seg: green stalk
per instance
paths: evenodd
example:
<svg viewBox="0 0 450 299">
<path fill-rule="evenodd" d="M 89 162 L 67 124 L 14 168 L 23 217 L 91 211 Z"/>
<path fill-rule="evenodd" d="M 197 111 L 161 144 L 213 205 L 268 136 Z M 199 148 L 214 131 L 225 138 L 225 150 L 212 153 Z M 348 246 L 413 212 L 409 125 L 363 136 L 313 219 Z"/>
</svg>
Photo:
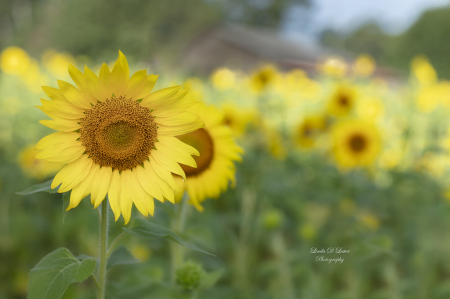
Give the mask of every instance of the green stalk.
<svg viewBox="0 0 450 299">
<path fill-rule="evenodd" d="M 173 231 L 177 234 L 181 234 L 183 233 L 187 215 L 187 204 L 188 198 L 187 193 L 185 193 L 180 204 L 175 206 L 175 214 L 172 220 L 171 227 Z M 170 245 L 171 253 L 171 277 L 173 282 L 175 283 L 176 277 L 176 270 L 179 265 L 183 262 L 184 256 L 184 247 L 172 241 Z"/>
<path fill-rule="evenodd" d="M 105 297 L 106 274 L 107 258 L 107 254 L 108 232 L 108 204 L 106 199 L 101 203 L 102 209 L 101 215 L 100 230 L 100 251 L 99 274 L 99 286 L 97 299 L 104 299 Z"/>
</svg>

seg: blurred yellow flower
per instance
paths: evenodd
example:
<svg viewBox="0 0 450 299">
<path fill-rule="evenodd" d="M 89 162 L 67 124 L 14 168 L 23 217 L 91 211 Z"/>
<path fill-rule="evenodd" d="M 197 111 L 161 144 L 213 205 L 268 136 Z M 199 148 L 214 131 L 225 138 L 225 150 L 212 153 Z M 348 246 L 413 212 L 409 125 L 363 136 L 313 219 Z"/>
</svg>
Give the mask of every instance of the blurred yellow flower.
<svg viewBox="0 0 450 299">
<path fill-rule="evenodd" d="M 319 70 L 320 71 L 326 74 L 336 77 L 340 78 L 346 75 L 346 74 L 348 70 L 348 64 L 343 58 L 336 56 L 332 56 L 327 58 L 326 57 L 325 61 L 318 66 Z"/>
<path fill-rule="evenodd" d="M 357 76 L 364 77 L 368 77 L 372 75 L 375 70 L 376 66 L 375 60 L 369 55 L 365 54 L 358 56 L 353 65 L 353 71 Z"/>
<path fill-rule="evenodd" d="M 428 85 L 421 88 L 417 91 L 415 102 L 416 104 L 417 110 L 423 113 L 429 113 L 435 110 L 440 103 L 440 99 L 442 96 L 441 91 L 443 90 L 437 85 Z"/>
<path fill-rule="evenodd" d="M 144 246 L 139 244 L 134 246 L 133 246 L 131 250 L 131 254 L 137 259 L 141 262 L 145 262 L 148 261 L 151 256 L 151 250 L 146 246 Z"/>
<path fill-rule="evenodd" d="M 430 63 L 428 59 L 424 56 L 420 55 L 421 56 L 417 56 L 412 60 L 411 65 L 412 73 L 421 85 L 427 85 L 435 83 L 437 80 L 437 74 L 434 68 Z"/>
<path fill-rule="evenodd" d="M 227 103 L 222 108 L 222 112 L 223 116 L 222 123 L 230 128 L 233 132 L 234 136 L 238 137 L 242 136 L 245 132 L 248 124 L 253 123 L 255 126 L 257 123 L 257 116 L 255 112 L 248 109 L 243 108 Z"/>
<path fill-rule="evenodd" d="M 373 97 L 369 97 L 371 98 L 365 98 L 358 102 L 356 110 L 359 118 L 362 119 L 375 122 L 376 121 L 377 121 L 383 116 L 384 112 L 384 107 L 383 103 L 380 99 Z"/>
<path fill-rule="evenodd" d="M 265 65 L 259 69 L 254 72 L 250 79 L 250 81 L 251 87 L 254 92 L 258 93 L 262 92 L 265 88 L 273 84 L 279 75 L 277 70 L 275 66 L 273 65 Z"/>
<path fill-rule="evenodd" d="M 316 115 L 314 116 L 309 116 L 304 119 L 302 123 L 301 123 L 294 129 L 293 138 L 295 144 L 301 148 L 311 148 L 315 146 L 316 140 L 318 136 L 325 131 L 327 124 L 325 117 L 321 115 Z"/>
<path fill-rule="evenodd" d="M 212 84 L 214 88 L 220 91 L 224 91 L 230 89 L 235 86 L 236 80 L 236 75 L 234 72 L 227 68 L 219 68 L 213 72 L 210 78 Z"/>
<path fill-rule="evenodd" d="M 29 146 L 21 151 L 19 155 L 19 162 L 22 169 L 25 175 L 38 179 L 43 179 L 58 172 L 64 165 L 63 163 L 58 163 L 48 162 L 44 160 L 36 158 L 36 154 L 39 152 L 33 146 Z"/>
<path fill-rule="evenodd" d="M 263 223 L 265 228 L 272 229 L 279 228 L 281 225 L 283 221 L 283 215 L 281 211 L 276 209 L 270 209 L 266 211 L 265 212 L 263 216 Z"/>
<path fill-rule="evenodd" d="M 234 141 L 231 130 L 226 126 L 221 123 L 223 118 L 219 110 L 211 106 L 206 106 L 202 102 L 188 109 L 189 112 L 199 116 L 205 123 L 204 127 L 183 135 L 177 136 L 179 140 L 197 149 L 200 154 L 198 157 L 194 157 L 197 168 L 182 164 L 180 165 L 186 175 L 186 179 L 183 184 L 181 177 L 175 176 L 178 186 L 187 191 L 190 199 L 190 203 L 194 205 L 198 211 L 203 211 L 201 204 L 206 198 L 216 198 L 227 189 L 230 181 L 234 187 L 235 182 L 235 167 L 233 162 L 242 160 L 241 155 L 243 151 Z M 176 200 L 180 200 L 182 193 L 178 193 Z"/>
<path fill-rule="evenodd" d="M 380 220 L 374 214 L 366 212 L 363 212 L 359 219 L 364 228 L 365 228 L 371 231 L 377 231 L 379 228 L 380 224 Z"/>
<path fill-rule="evenodd" d="M 8 74 L 15 75 L 19 75 L 25 72 L 28 67 L 30 62 L 30 58 L 26 51 L 18 47 L 8 47 L 1 52 L 0 57 L 0 67 L 3 72 Z"/>
<path fill-rule="evenodd" d="M 75 64 L 75 60 L 70 54 L 64 53 L 59 53 L 54 50 L 50 49 L 44 53 L 42 60 L 42 64 L 53 76 L 58 77 L 68 77 L 68 71 L 69 64 Z"/>
<path fill-rule="evenodd" d="M 280 160 L 284 160 L 287 156 L 287 150 L 283 143 L 283 139 L 281 135 L 276 129 L 265 126 L 265 141 L 267 148 L 269 152 L 275 159 Z"/>
<path fill-rule="evenodd" d="M 399 165 L 402 160 L 403 156 L 403 152 L 400 147 L 396 146 L 398 147 L 393 147 L 385 150 L 381 152 L 378 162 L 379 166 L 384 169 L 392 169 Z"/>
<path fill-rule="evenodd" d="M 346 84 L 338 84 L 335 88 L 329 99 L 328 103 L 327 110 L 331 115 L 338 116 L 345 116 L 349 114 L 352 110 L 356 103 L 357 97 L 357 93 L 354 87 L 352 87 Z"/>
<path fill-rule="evenodd" d="M 300 236 L 304 239 L 310 241 L 315 239 L 317 235 L 317 231 L 315 227 L 312 224 L 308 223 L 307 224 L 303 224 L 299 229 Z"/>
<path fill-rule="evenodd" d="M 338 123 L 333 130 L 333 135 L 334 147 L 333 149 L 335 158 L 338 165 L 345 169 L 360 166 L 366 166 L 371 164 L 377 157 L 381 148 L 381 139 L 378 131 L 374 125 L 358 120 L 351 120 Z"/>
</svg>

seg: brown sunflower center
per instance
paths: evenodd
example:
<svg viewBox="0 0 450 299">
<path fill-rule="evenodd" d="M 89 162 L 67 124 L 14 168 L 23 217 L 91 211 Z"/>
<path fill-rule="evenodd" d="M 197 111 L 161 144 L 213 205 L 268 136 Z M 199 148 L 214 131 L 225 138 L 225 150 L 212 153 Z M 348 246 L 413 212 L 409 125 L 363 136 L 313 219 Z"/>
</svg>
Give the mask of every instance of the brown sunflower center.
<svg viewBox="0 0 450 299">
<path fill-rule="evenodd" d="M 201 128 L 193 132 L 183 135 L 177 137 L 185 143 L 195 148 L 200 152 L 200 156 L 193 156 L 197 164 L 197 168 L 195 168 L 181 164 L 180 165 L 184 171 L 187 177 L 191 176 L 195 176 L 201 173 L 207 169 L 211 163 L 213 159 L 214 155 L 214 145 L 211 137 L 205 129 Z"/>
<path fill-rule="evenodd" d="M 367 145 L 367 141 L 365 137 L 359 134 L 354 134 L 356 135 L 352 135 L 349 139 L 349 145 L 352 151 L 356 152 L 360 152 L 364 150 L 365 149 Z"/>
<path fill-rule="evenodd" d="M 114 97 L 103 102 L 98 103 L 85 113 L 86 115 L 80 122 L 81 127 L 80 131 L 82 144 L 86 147 L 86 152 L 93 160 L 97 165 L 111 167 L 120 171 L 133 168 L 143 163 L 148 157 L 157 139 L 157 127 L 152 115 L 147 108 L 140 106 L 138 102 L 126 98 L 122 96 L 118 98 Z"/>
<path fill-rule="evenodd" d="M 344 106 L 346 107 L 350 105 L 350 102 L 348 96 L 344 94 L 341 94 L 338 101 L 339 105 Z"/>
</svg>

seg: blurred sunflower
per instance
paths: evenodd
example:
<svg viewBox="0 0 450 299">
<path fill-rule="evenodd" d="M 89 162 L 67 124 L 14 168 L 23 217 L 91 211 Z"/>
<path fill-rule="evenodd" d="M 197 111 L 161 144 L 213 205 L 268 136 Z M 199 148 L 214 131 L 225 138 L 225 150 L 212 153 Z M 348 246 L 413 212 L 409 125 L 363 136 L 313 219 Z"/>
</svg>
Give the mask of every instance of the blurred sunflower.
<svg viewBox="0 0 450 299">
<path fill-rule="evenodd" d="M 411 62 L 411 67 L 412 73 L 417 81 L 418 81 L 420 85 L 428 85 L 436 83 L 438 79 L 437 74 L 434 68 L 429 61 L 428 58 L 422 55 L 419 55 L 414 58 Z"/>
<path fill-rule="evenodd" d="M 20 75 L 26 71 L 30 63 L 30 58 L 27 52 L 21 48 L 15 47 L 8 47 L 1 52 L 0 59 L 0 69 L 5 73 L 13 75 Z"/>
<path fill-rule="evenodd" d="M 341 77 L 345 76 L 348 70 L 348 65 L 346 61 L 342 58 L 337 56 L 332 56 L 327 58 L 323 61 L 324 62 L 318 64 L 318 68 L 321 72 L 334 77 L 341 78 Z"/>
<path fill-rule="evenodd" d="M 329 100 L 327 109 L 330 114 L 336 116 L 345 116 L 349 114 L 355 105 L 357 96 L 356 90 L 352 87 L 346 84 L 338 84 L 335 88 Z"/>
<path fill-rule="evenodd" d="M 194 168 L 189 165 L 180 165 L 186 175 L 185 183 L 179 176 L 174 176 L 181 190 L 177 194 L 177 200 L 180 201 L 185 189 L 189 195 L 190 201 L 199 211 L 204 210 L 200 203 L 209 198 L 217 198 L 220 194 L 228 188 L 229 180 L 234 186 L 235 182 L 234 174 L 235 170 L 234 161 L 241 161 L 240 154 L 244 152 L 235 142 L 232 136 L 230 129 L 221 123 L 223 116 L 216 108 L 199 103 L 188 110 L 197 115 L 203 119 L 205 123 L 204 127 L 190 133 L 178 136 L 180 140 L 198 150 L 200 156 L 194 158 L 198 168 Z"/>
<path fill-rule="evenodd" d="M 38 179 L 43 179 L 58 172 L 65 165 L 62 163 L 54 163 L 39 159 L 36 158 L 36 153 L 38 152 L 33 146 L 29 146 L 22 150 L 19 155 L 19 163 L 26 176 L 32 177 Z"/>
<path fill-rule="evenodd" d="M 222 107 L 222 115 L 223 113 L 222 124 L 227 126 L 233 131 L 233 135 L 237 137 L 242 136 L 245 132 L 247 127 L 251 122 L 256 126 L 257 118 L 256 113 L 228 103 Z"/>
<path fill-rule="evenodd" d="M 198 102 L 177 86 L 151 92 L 159 76 L 146 74 L 146 70 L 137 71 L 130 79 L 127 60 L 121 51 L 119 56 L 112 70 L 104 63 L 98 78 L 88 67 L 84 68 L 84 74 L 73 66 L 69 64 L 69 73 L 78 88 L 64 81 L 58 81 L 59 89 L 47 87 L 42 88 L 53 101 L 41 100 L 43 106 L 37 107 L 54 120 L 41 120 L 41 124 L 58 131 L 43 138 L 35 147 L 41 151 L 36 157 L 52 162 L 68 163 L 54 178 L 51 188 L 59 186 L 59 193 L 71 191 L 69 209 L 76 207 L 84 197 L 91 194 L 91 201 L 96 209 L 107 195 L 116 220 L 122 214 L 127 224 L 130 219 L 133 202 L 143 215 L 154 214 L 154 204 L 153 199 L 174 201 L 173 189 L 177 187 L 170 173 L 186 176 L 177 162 L 196 167 L 195 161 L 190 155 L 199 154 L 195 149 L 179 141 L 175 136 L 194 131 L 203 126 L 203 122 L 194 114 L 185 110 Z"/>
<path fill-rule="evenodd" d="M 377 157 L 381 148 L 381 141 L 380 136 L 376 128 L 372 125 L 359 120 L 350 120 L 337 124 L 333 131 L 334 148 L 333 149 L 336 160 L 339 166 L 346 168 L 350 168 L 358 166 L 365 166 L 371 164 Z"/>
<path fill-rule="evenodd" d="M 254 72 L 250 79 L 251 89 L 257 93 L 263 92 L 262 91 L 264 90 L 269 86 L 274 83 L 276 79 L 278 76 L 278 72 L 275 66 L 271 65 L 266 65 Z"/>
<path fill-rule="evenodd" d="M 372 56 L 365 54 L 358 56 L 353 65 L 353 71 L 357 76 L 364 77 L 368 77 L 372 75 L 375 70 L 376 66 L 375 61 Z"/>
<path fill-rule="evenodd" d="M 219 68 L 213 72 L 210 78 L 212 84 L 214 88 L 220 91 L 224 91 L 230 89 L 235 85 L 236 81 L 236 75 L 234 72 L 227 68 Z"/>
<path fill-rule="evenodd" d="M 325 131 L 327 124 L 325 117 L 319 115 L 316 116 L 310 116 L 305 118 L 302 123 L 295 128 L 293 136 L 293 139 L 296 145 L 297 145 L 301 148 L 310 148 L 314 147 L 317 138 L 321 133 Z"/>
</svg>

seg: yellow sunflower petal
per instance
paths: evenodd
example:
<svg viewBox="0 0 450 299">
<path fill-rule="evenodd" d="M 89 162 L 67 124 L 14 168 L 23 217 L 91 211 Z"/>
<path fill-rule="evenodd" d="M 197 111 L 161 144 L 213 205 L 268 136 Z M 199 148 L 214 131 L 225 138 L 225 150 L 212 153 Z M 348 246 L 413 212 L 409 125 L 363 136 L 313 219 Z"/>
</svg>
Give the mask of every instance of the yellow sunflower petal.
<svg viewBox="0 0 450 299">
<path fill-rule="evenodd" d="M 76 141 L 72 143 L 61 143 L 54 147 L 48 148 L 36 154 L 36 158 L 40 159 L 44 159 L 50 162 L 65 163 L 69 163 L 77 159 L 84 153 L 86 149 L 79 141 Z"/>
<path fill-rule="evenodd" d="M 145 170 L 150 173 L 150 175 L 156 184 L 160 189 L 163 196 L 168 200 L 173 203 L 174 203 L 174 196 L 172 187 L 169 186 L 165 181 L 161 179 L 161 177 L 157 175 L 150 162 L 146 161 L 144 163 Z"/>
<path fill-rule="evenodd" d="M 100 168 L 94 166 L 84 180 L 82 181 L 76 186 L 72 189 L 70 197 L 70 203 L 66 210 L 67 211 L 78 206 L 82 199 L 83 199 L 91 193 L 91 187 L 99 169 Z"/>
<path fill-rule="evenodd" d="M 109 190 L 113 172 L 111 167 L 102 167 L 98 172 L 96 179 L 95 177 L 95 182 L 92 187 L 91 200 L 93 202 L 94 208 L 97 208 L 100 204 L 105 198 Z"/>
<path fill-rule="evenodd" d="M 111 78 L 110 76 L 111 84 L 111 88 L 113 92 L 116 96 L 124 95 L 129 79 L 129 69 L 127 61 L 125 57 L 121 51 L 119 51 L 119 56 L 111 72 Z"/>
<path fill-rule="evenodd" d="M 124 179 L 124 172 L 126 177 L 127 176 L 128 176 L 127 172 L 131 172 L 131 170 L 126 170 L 121 172 L 121 185 L 122 183 L 121 190 L 121 194 L 119 199 L 120 203 L 120 207 L 125 221 L 125 225 L 128 223 L 131 217 L 132 206 L 133 202 L 127 187 L 127 179 Z"/>
<path fill-rule="evenodd" d="M 155 180 L 152 176 L 150 171 L 141 166 L 137 166 L 134 170 L 143 189 L 149 194 L 153 197 L 162 202 L 164 202 L 164 198 L 160 189 Z"/>
<path fill-rule="evenodd" d="M 135 98 L 135 95 L 139 94 L 139 93 L 142 89 L 145 83 L 147 76 L 147 71 L 145 70 L 141 70 L 133 74 L 128 83 L 125 93 L 129 98 L 133 98 L 134 100 L 138 100 L 138 98 Z"/>
<path fill-rule="evenodd" d="M 122 213 L 120 203 L 121 190 L 122 186 L 121 181 L 121 176 L 118 170 L 114 170 L 111 177 L 111 181 L 108 192 L 108 198 L 115 217 L 115 221 L 117 221 Z"/>
<path fill-rule="evenodd" d="M 177 174 L 186 179 L 186 176 L 184 172 L 177 162 L 168 158 L 157 151 L 153 150 L 151 153 L 151 155 L 156 161 L 158 163 L 165 168 L 173 173 Z"/>
<path fill-rule="evenodd" d="M 148 208 L 147 204 L 145 200 L 145 192 L 143 188 L 139 183 L 136 173 L 130 170 L 122 171 L 122 176 L 131 198 L 137 208 L 144 216 L 148 217 Z"/>
<path fill-rule="evenodd" d="M 203 127 L 204 126 L 204 122 L 202 120 L 198 119 L 198 120 L 178 126 L 168 126 L 160 124 L 158 124 L 158 134 L 165 135 L 173 136 L 177 136 L 189 133 Z"/>
<path fill-rule="evenodd" d="M 52 100 L 56 102 L 61 103 L 67 102 L 67 100 L 61 90 L 54 88 L 46 86 L 42 86 L 43 91 L 45 92 L 47 96 L 49 96 Z"/>
<path fill-rule="evenodd" d="M 69 145 L 72 141 L 76 141 L 80 136 L 78 133 L 72 132 L 56 132 L 46 136 L 39 141 L 35 147 L 37 149 L 45 149 L 49 147 L 53 147 L 59 144 L 60 143 L 69 143 Z"/>
<path fill-rule="evenodd" d="M 158 75 L 148 75 L 145 79 L 144 84 L 142 87 L 136 94 L 132 93 L 129 95 L 134 99 L 139 100 L 137 99 L 142 99 L 148 95 L 149 94 L 150 94 L 154 87 L 157 81 L 158 77 Z M 128 97 L 128 92 L 127 95 Z"/>
<path fill-rule="evenodd" d="M 178 138 L 170 136 L 158 136 L 158 140 L 163 143 L 167 146 L 173 148 L 182 150 L 182 151 L 187 153 L 190 155 L 199 156 L 200 154 L 197 149 L 179 140 Z"/>
<path fill-rule="evenodd" d="M 65 132 L 73 132 L 79 129 L 80 129 L 80 123 L 79 125 L 76 121 L 70 120 L 60 119 L 56 119 L 54 120 L 42 120 L 38 122 L 41 123 L 41 124 L 55 130 Z"/>
<path fill-rule="evenodd" d="M 191 155 L 181 150 L 174 148 L 169 147 L 164 144 L 164 143 L 160 142 L 155 145 L 157 150 L 163 155 L 176 161 L 176 162 L 196 168 L 197 164 Z"/>
<path fill-rule="evenodd" d="M 71 104 L 67 102 L 59 102 L 49 101 L 42 99 L 41 98 L 41 102 L 43 106 L 45 111 L 46 111 L 52 115 L 59 117 L 57 118 L 70 119 L 80 119 L 84 117 L 83 110 L 78 108 Z"/>
<path fill-rule="evenodd" d="M 90 109 L 91 107 L 90 102 L 81 91 L 71 84 L 64 81 L 57 80 L 58 84 L 58 85 L 62 93 L 67 100 L 69 102 L 75 106 L 82 109 Z"/>
<path fill-rule="evenodd" d="M 53 189 L 61 184 L 61 185 L 58 191 L 60 193 L 66 192 L 76 185 L 82 180 L 86 177 L 93 164 L 92 159 L 88 159 L 87 155 L 83 155 L 76 160 L 66 165 L 55 177 L 51 185 L 52 190 Z"/>
<path fill-rule="evenodd" d="M 95 74 L 95 73 L 90 70 L 87 66 L 85 66 L 84 73 L 86 85 L 86 87 L 89 91 L 90 94 L 97 100 L 102 102 L 106 100 L 106 99 L 110 97 L 110 95 L 105 94 L 104 91 L 100 85 L 99 79 Z"/>
<path fill-rule="evenodd" d="M 172 173 L 158 163 L 156 161 L 153 157 L 150 156 L 149 158 L 151 166 L 159 177 L 175 190 L 179 191 L 180 190 L 179 186 L 175 181 L 173 177 Z"/>
<path fill-rule="evenodd" d="M 111 83 L 111 73 L 106 63 L 103 63 L 99 74 L 99 83 L 105 95 L 109 97 L 112 95 L 112 92 L 110 87 Z"/>
</svg>

